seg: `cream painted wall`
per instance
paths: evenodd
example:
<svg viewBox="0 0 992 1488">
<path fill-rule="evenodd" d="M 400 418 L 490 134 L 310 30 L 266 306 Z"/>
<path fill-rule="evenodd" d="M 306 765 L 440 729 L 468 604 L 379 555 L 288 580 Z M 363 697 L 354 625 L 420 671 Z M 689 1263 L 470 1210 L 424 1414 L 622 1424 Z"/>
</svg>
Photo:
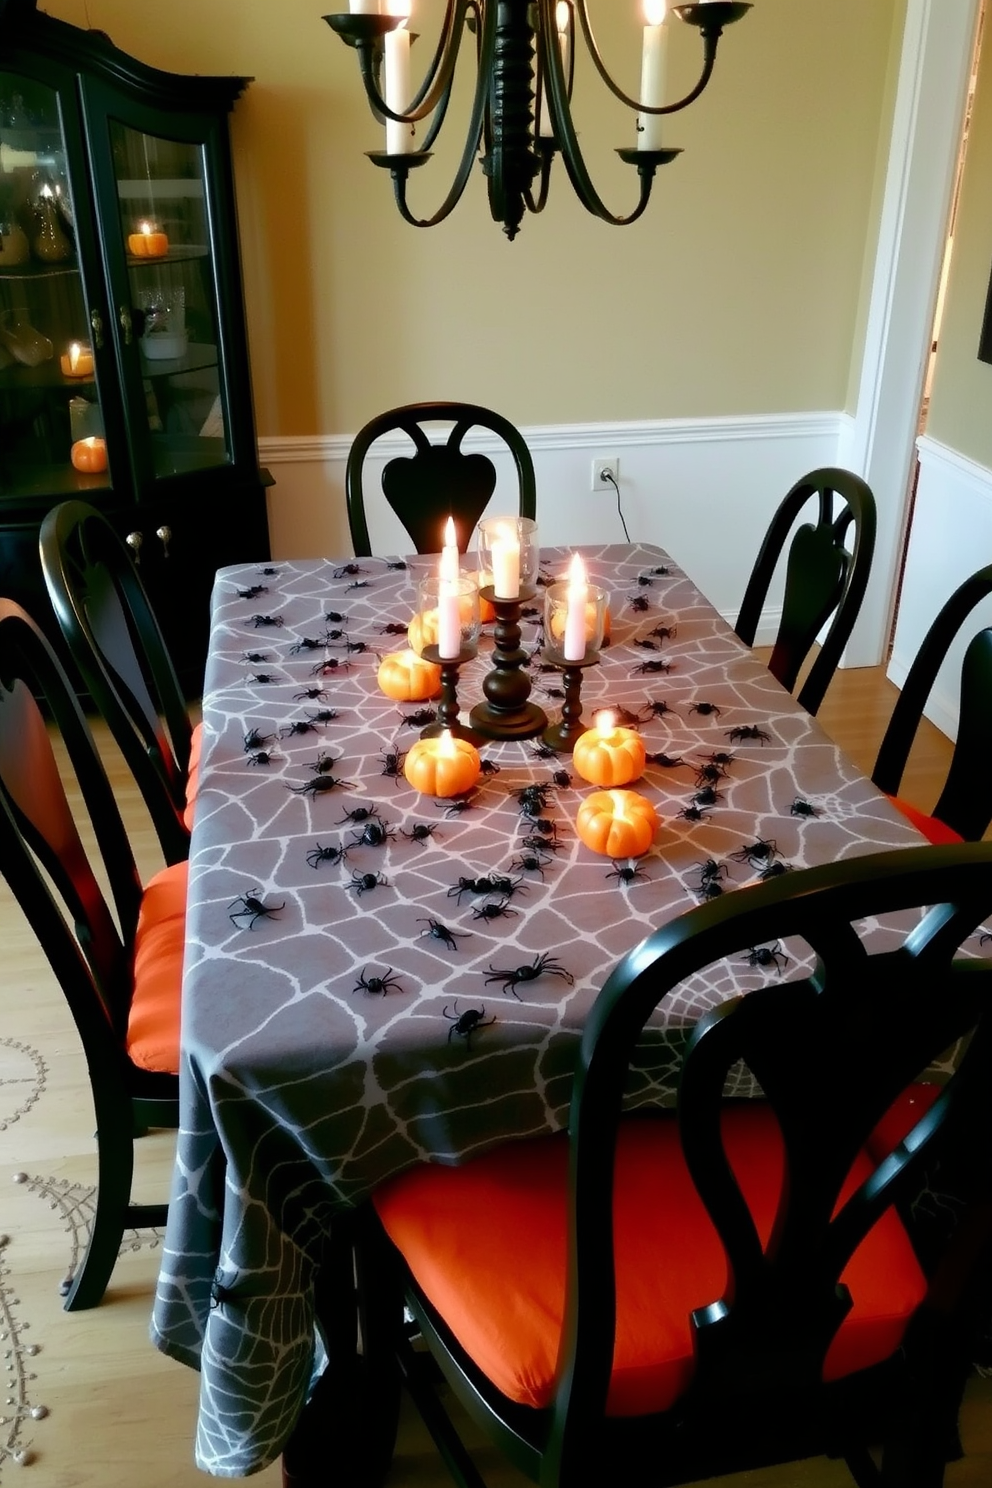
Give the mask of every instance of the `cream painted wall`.
<svg viewBox="0 0 992 1488">
<path fill-rule="evenodd" d="M 992 365 L 978 360 L 977 349 L 992 268 L 992 191 L 988 188 L 992 173 L 992 47 L 987 17 L 985 42 L 981 55 L 955 229 L 955 237 L 931 395 L 927 432 L 928 437 L 984 466 L 992 468 Z"/>
<path fill-rule="evenodd" d="M 394 402 L 455 395 L 493 404 L 521 425 L 691 417 L 844 408 L 859 349 L 863 264 L 874 233 L 879 142 L 888 131 L 890 57 L 906 0 L 757 0 L 750 15 L 724 36 L 711 89 L 668 129 L 686 153 L 661 174 L 646 218 L 620 231 L 588 219 L 560 174 L 543 218 L 527 220 L 513 245 L 489 219 L 479 171 L 451 220 L 423 233 L 398 220 L 388 183 L 362 156 L 382 143 L 361 92 L 354 56 L 325 28 L 318 6 L 298 0 L 171 0 L 167 8 L 140 0 L 48 0 L 47 9 L 65 20 L 106 30 L 117 44 L 156 65 L 180 71 L 246 73 L 256 79 L 236 109 L 233 125 L 258 424 L 261 435 L 289 437 L 353 431 L 373 412 Z M 576 110 L 583 143 L 612 206 L 629 205 L 633 188 L 611 147 L 632 140 L 629 120 L 584 73 L 578 82 Z M 633 90 L 637 80 L 636 7 L 600 0 L 604 38 Z M 438 160 L 415 180 L 414 206 L 432 211 L 448 185 Z M 685 82 L 693 71 L 692 34 L 680 27 L 671 75 Z"/>
</svg>

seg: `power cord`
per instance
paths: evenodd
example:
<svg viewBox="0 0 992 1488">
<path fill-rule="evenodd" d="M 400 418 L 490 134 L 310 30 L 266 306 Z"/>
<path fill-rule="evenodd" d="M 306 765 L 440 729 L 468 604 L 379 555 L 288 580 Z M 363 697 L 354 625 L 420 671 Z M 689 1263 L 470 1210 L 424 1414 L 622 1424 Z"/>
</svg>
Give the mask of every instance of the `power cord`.
<svg viewBox="0 0 992 1488">
<path fill-rule="evenodd" d="M 617 494 L 617 509 L 623 529 L 626 541 L 630 544 L 630 539 L 627 527 L 621 507 L 620 490 L 617 480 L 611 470 L 604 470 L 602 476 L 607 482 L 613 486 Z"/>
</svg>

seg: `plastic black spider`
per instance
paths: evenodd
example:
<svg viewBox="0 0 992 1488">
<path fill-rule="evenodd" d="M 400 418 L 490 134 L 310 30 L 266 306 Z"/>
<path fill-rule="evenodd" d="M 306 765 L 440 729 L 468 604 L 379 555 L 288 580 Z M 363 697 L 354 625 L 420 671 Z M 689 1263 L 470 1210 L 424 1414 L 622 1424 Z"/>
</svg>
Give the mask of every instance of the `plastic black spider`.
<svg viewBox="0 0 992 1488">
<path fill-rule="evenodd" d="M 671 571 L 669 567 L 661 565 L 648 570 L 653 576 L 668 576 Z"/>
<path fill-rule="evenodd" d="M 409 841 L 423 845 L 427 840 L 433 836 L 436 828 L 433 824 L 417 823 L 411 830 L 401 829 L 402 835 Z"/>
<path fill-rule="evenodd" d="M 637 612 L 646 612 L 650 607 L 650 602 L 646 595 L 638 594 L 629 597 L 630 608 Z"/>
<path fill-rule="evenodd" d="M 345 887 L 350 890 L 354 889 L 359 897 L 366 892 L 373 890 L 377 886 L 388 886 L 388 881 L 382 873 L 375 873 L 371 872 L 361 873 L 356 870 L 352 875 L 352 881 Z"/>
<path fill-rule="evenodd" d="M 553 838 L 531 834 L 523 837 L 519 845 L 528 852 L 545 853 L 556 853 L 564 848 L 565 844 Z"/>
<path fill-rule="evenodd" d="M 472 809 L 474 803 L 465 796 L 435 800 L 434 805 L 439 809 L 443 809 L 446 816 L 453 817 Z"/>
<path fill-rule="evenodd" d="M 306 861 L 314 870 L 323 862 L 329 862 L 335 865 L 345 861 L 349 848 L 344 845 L 322 847 L 318 842 L 306 855 Z"/>
<path fill-rule="evenodd" d="M 351 578 L 367 571 L 362 569 L 357 564 L 349 562 L 333 572 L 333 576 L 336 580 L 347 576 Z"/>
<path fill-rule="evenodd" d="M 507 898 L 473 907 L 473 918 L 481 920 L 493 920 L 498 918 L 515 916 L 518 912 L 511 907 Z"/>
<path fill-rule="evenodd" d="M 710 858 L 696 866 L 700 876 L 700 886 L 704 887 L 709 883 L 717 882 L 727 876 L 727 870 L 725 865 L 720 863 L 714 859 Z"/>
<path fill-rule="evenodd" d="M 640 649 L 647 650 L 653 652 L 657 652 L 659 648 L 656 642 L 649 638 L 637 638 L 631 643 Z"/>
<path fill-rule="evenodd" d="M 356 590 L 370 587 L 367 580 L 355 580 L 347 586 L 347 590 Z"/>
<path fill-rule="evenodd" d="M 313 701 L 319 699 L 326 698 L 327 694 L 325 689 L 319 686 L 310 686 L 294 693 L 293 697 L 295 701 L 309 700 Z"/>
<path fill-rule="evenodd" d="M 436 709 L 424 707 L 416 710 L 410 715 L 401 715 L 401 727 L 425 727 L 435 722 L 437 717 Z"/>
<path fill-rule="evenodd" d="M 298 654 L 303 651 L 317 650 L 322 649 L 325 641 L 321 638 L 315 638 L 303 636 L 290 648 L 290 654 Z"/>
<path fill-rule="evenodd" d="M 536 804 L 541 810 L 546 807 L 548 797 L 553 787 L 551 782 L 533 782 L 512 792 L 520 806 L 522 814 L 533 814 L 526 808 L 531 804 Z"/>
<path fill-rule="evenodd" d="M 278 736 L 283 739 L 296 736 L 301 736 L 311 732 L 317 732 L 314 724 L 308 720 L 296 720 L 280 727 Z"/>
<path fill-rule="evenodd" d="M 561 977 L 571 985 L 575 982 L 573 975 L 560 965 L 555 957 L 548 953 L 540 953 L 530 965 L 525 965 L 512 969 L 499 969 L 490 965 L 485 979 L 487 983 L 498 981 L 503 981 L 502 990 L 504 994 L 509 991 L 519 1000 L 519 995 L 516 990 L 517 985 L 528 983 L 545 974 Z"/>
<path fill-rule="evenodd" d="M 393 972 L 393 968 L 387 968 L 384 976 L 366 977 L 365 967 L 352 992 L 361 990 L 371 995 L 385 995 L 391 990 L 400 990 L 400 984 Z"/>
<path fill-rule="evenodd" d="M 540 689 L 546 697 L 552 700 L 564 700 L 566 696 L 565 691 L 559 687 L 553 686 Z"/>
<path fill-rule="evenodd" d="M 271 751 L 258 750 L 248 755 L 246 763 L 251 767 L 268 766 L 277 756 Z"/>
<path fill-rule="evenodd" d="M 237 590 L 238 597 L 242 599 L 253 599 L 264 593 L 268 592 L 268 586 L 261 584 L 255 584 Z"/>
<path fill-rule="evenodd" d="M 691 704 L 688 712 L 698 714 L 702 716 L 721 716 L 722 710 L 719 706 L 707 701 Z"/>
<path fill-rule="evenodd" d="M 761 946 L 750 949 L 744 958 L 751 967 L 769 968 L 773 966 L 780 970 L 789 959 L 783 950 L 779 941 L 770 946 Z"/>
<path fill-rule="evenodd" d="M 722 798 L 721 793 L 717 791 L 714 787 L 706 785 L 702 787 L 693 794 L 692 801 L 696 806 L 707 807 L 715 805 Z"/>
<path fill-rule="evenodd" d="M 380 752 L 379 758 L 383 764 L 383 768 L 380 773 L 387 778 L 393 778 L 395 784 L 403 773 L 403 763 L 405 756 L 402 752 L 396 751 Z"/>
<path fill-rule="evenodd" d="M 284 625 L 284 620 L 282 616 L 276 615 L 256 614 L 250 617 L 249 623 L 253 624 L 255 628 L 270 627 L 280 627 Z"/>
<path fill-rule="evenodd" d="M 571 787 L 572 783 L 572 777 L 567 769 L 561 768 L 553 772 L 550 784 L 563 789 Z"/>
<path fill-rule="evenodd" d="M 760 872 L 758 876 L 760 880 L 765 881 L 776 877 L 788 872 L 792 871 L 791 865 L 776 859 Z"/>
<path fill-rule="evenodd" d="M 443 1015 L 452 1024 L 448 1034 L 448 1044 L 453 1037 L 457 1036 L 465 1039 L 467 1047 L 470 1051 L 472 1035 L 480 1028 L 492 1025 L 496 1021 L 495 1016 L 484 1021 L 485 1005 L 481 1009 L 469 1008 L 459 1015 L 456 1000 L 452 1006 L 454 1011 L 449 1013 L 447 1005 L 443 1010 Z"/>
<path fill-rule="evenodd" d="M 637 578 L 638 585 L 642 587 L 653 587 L 653 578 L 647 575 L 639 575 Z"/>
<path fill-rule="evenodd" d="M 418 918 L 417 922 L 425 924 L 427 928 L 420 933 L 421 939 L 425 936 L 438 940 L 451 949 L 456 949 L 456 938 L 466 938 L 467 932 L 455 932 L 431 916 L 430 918 Z"/>
<path fill-rule="evenodd" d="M 261 733 L 257 728 L 253 727 L 244 734 L 243 745 L 245 752 L 255 751 L 261 748 L 268 742 L 274 738 L 274 735 Z"/>
<path fill-rule="evenodd" d="M 403 559 L 396 560 L 387 562 L 387 569 L 397 571 L 407 571 L 408 565 Z"/>
<path fill-rule="evenodd" d="M 243 653 L 241 657 L 241 661 L 255 665 L 263 664 L 269 660 L 268 654 L 262 652 L 253 651 Z"/>
<path fill-rule="evenodd" d="M 349 654 L 361 654 L 367 652 L 371 649 L 365 641 L 356 641 L 354 642 L 345 640 L 340 642 L 341 648 L 345 649 Z"/>
<path fill-rule="evenodd" d="M 530 824 L 534 829 L 540 840 L 553 841 L 557 840 L 557 824 L 552 818 L 539 817 L 530 820 Z"/>
<path fill-rule="evenodd" d="M 531 751 L 532 757 L 542 760 L 548 760 L 556 757 L 556 751 L 548 746 L 543 744 L 538 744 L 533 747 Z"/>
<path fill-rule="evenodd" d="M 692 804 L 679 810 L 676 814 L 678 818 L 693 822 L 699 822 L 707 819 L 707 813 L 698 804 Z"/>
<path fill-rule="evenodd" d="M 535 851 L 522 854 L 511 861 L 511 868 L 518 868 L 525 871 L 538 873 L 543 881 L 544 877 L 544 868 L 553 861 L 551 857 L 543 853 Z"/>
<path fill-rule="evenodd" d="M 350 662 L 336 657 L 326 658 L 311 668 L 310 675 L 315 676 L 324 676 L 342 670 L 350 670 Z"/>
<path fill-rule="evenodd" d="M 661 752 L 646 754 L 646 762 L 665 768 L 674 768 L 685 763 L 684 759 L 679 756 L 671 756 Z"/>
<path fill-rule="evenodd" d="M 408 629 L 407 625 L 397 622 L 390 622 L 379 628 L 379 633 L 387 635 L 405 635 Z"/>
<path fill-rule="evenodd" d="M 815 817 L 819 815 L 819 808 L 815 807 L 812 803 L 798 796 L 792 803 L 790 807 L 790 814 L 797 817 L 810 818 Z"/>
<path fill-rule="evenodd" d="M 664 700 L 658 699 L 649 701 L 646 705 L 644 711 L 649 719 L 652 718 L 658 719 L 663 718 L 669 715 L 679 716 L 677 711 Z"/>
<path fill-rule="evenodd" d="M 662 641 L 673 639 L 677 636 L 677 627 L 673 625 L 669 626 L 659 624 L 652 629 L 648 634 Z"/>
<path fill-rule="evenodd" d="M 481 895 L 492 894 L 500 894 L 509 899 L 517 889 L 522 888 L 522 879 L 514 880 L 504 875 L 489 875 L 479 878 L 459 877 L 458 883 L 447 890 L 447 897 L 456 896 L 459 904 L 463 894 L 470 893 Z"/>
<path fill-rule="evenodd" d="M 499 774 L 501 767 L 492 760 L 486 758 L 481 760 L 480 765 L 481 772 L 485 775 L 491 777 Z"/>
<path fill-rule="evenodd" d="M 713 786 L 726 777 L 728 772 L 724 766 L 711 761 L 705 761 L 696 766 L 695 782 L 698 787 Z"/>
<path fill-rule="evenodd" d="M 730 766 L 735 760 L 735 755 L 721 751 L 705 754 L 704 759 L 711 763 L 725 768 Z"/>
<path fill-rule="evenodd" d="M 339 640 L 347 635 L 347 630 L 340 628 L 332 628 L 325 631 L 324 642 L 327 643 Z"/>
<path fill-rule="evenodd" d="M 754 741 L 763 744 L 770 740 L 770 735 L 755 725 L 746 725 L 733 728 L 727 731 L 727 737 L 733 743 L 749 741 Z"/>
<path fill-rule="evenodd" d="M 321 752 L 315 761 L 308 766 L 311 773 L 320 775 L 329 773 L 337 761 L 334 757 Z"/>
<path fill-rule="evenodd" d="M 766 867 L 773 862 L 777 854 L 777 843 L 773 840 L 758 839 L 750 844 L 746 844 L 728 855 L 736 862 L 747 863 L 756 868 Z"/>
<path fill-rule="evenodd" d="M 619 886 L 627 887 L 639 880 L 648 880 L 649 876 L 638 866 L 630 864 L 624 865 L 619 864 L 617 860 L 613 860 L 613 869 L 605 875 L 607 880 L 616 878 Z"/>
<path fill-rule="evenodd" d="M 346 622 L 348 618 L 340 612 L 336 611 L 326 611 L 324 617 L 325 621 L 332 624 Z"/>
<path fill-rule="evenodd" d="M 277 905 L 266 905 L 260 896 L 262 889 L 256 888 L 249 893 L 239 896 L 228 905 L 229 918 L 238 929 L 243 928 L 238 921 L 248 918 L 248 928 L 253 930 L 255 922 L 260 918 L 272 916 L 284 908 L 284 902 Z M 237 910 L 234 906 L 241 906 Z"/>
<path fill-rule="evenodd" d="M 357 807 L 346 811 L 345 817 L 339 820 L 338 825 L 346 823 L 359 824 L 374 819 L 379 820 L 377 809 L 373 807 Z"/>
<path fill-rule="evenodd" d="M 672 669 L 673 663 L 659 658 L 655 658 L 644 661 L 632 669 L 635 675 L 646 674 L 669 673 Z"/>
<path fill-rule="evenodd" d="M 250 674 L 247 679 L 250 684 L 264 685 L 274 682 L 276 679 L 272 674 L 264 673 Z"/>
<path fill-rule="evenodd" d="M 361 845 L 377 847 L 386 845 L 388 840 L 395 840 L 396 834 L 389 829 L 387 824 L 378 820 L 369 820 L 359 834 L 353 837 L 353 845 Z"/>
<path fill-rule="evenodd" d="M 313 725 L 325 725 L 338 717 L 337 710 L 326 708 L 318 710 L 307 715 L 307 721 Z"/>
<path fill-rule="evenodd" d="M 314 796 L 329 792 L 338 787 L 345 787 L 354 788 L 354 782 L 338 778 L 329 773 L 316 774 L 313 779 L 301 785 L 288 787 L 293 793 Z"/>
<path fill-rule="evenodd" d="M 258 572 L 264 576 L 273 576 L 278 575 L 279 569 L 272 566 L 264 566 Z"/>
</svg>

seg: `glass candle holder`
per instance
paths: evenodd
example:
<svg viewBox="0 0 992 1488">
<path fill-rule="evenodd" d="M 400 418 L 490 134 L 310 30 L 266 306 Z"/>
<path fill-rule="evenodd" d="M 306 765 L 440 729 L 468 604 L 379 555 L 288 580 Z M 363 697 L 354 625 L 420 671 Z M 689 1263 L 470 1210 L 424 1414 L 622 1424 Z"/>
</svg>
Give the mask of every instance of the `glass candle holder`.
<svg viewBox="0 0 992 1488">
<path fill-rule="evenodd" d="M 538 526 L 534 519 L 519 517 L 492 517 L 483 519 L 478 525 L 478 555 L 480 571 L 480 589 L 491 586 L 497 599 L 517 599 L 522 589 L 533 588 L 539 572 Z"/>
<path fill-rule="evenodd" d="M 436 646 L 439 661 L 465 661 L 474 656 L 478 648 L 480 621 L 479 592 L 474 576 L 459 574 L 457 580 L 440 579 L 436 574 L 423 578 L 418 585 L 419 599 L 418 607 L 419 631 L 422 646 Z"/>
<path fill-rule="evenodd" d="M 567 580 L 548 585 L 545 591 L 545 612 L 544 621 L 545 649 L 554 664 L 580 663 L 598 656 L 603 644 L 608 595 L 606 590 L 590 584 L 582 586 L 582 594 L 573 594 L 574 586 Z"/>
</svg>

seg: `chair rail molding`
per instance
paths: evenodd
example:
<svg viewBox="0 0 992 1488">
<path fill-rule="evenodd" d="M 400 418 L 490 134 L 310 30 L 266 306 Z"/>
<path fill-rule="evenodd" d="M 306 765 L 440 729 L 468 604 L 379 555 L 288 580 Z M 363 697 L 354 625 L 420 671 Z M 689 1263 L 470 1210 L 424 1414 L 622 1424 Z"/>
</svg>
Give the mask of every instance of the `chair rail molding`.
<svg viewBox="0 0 992 1488">
<path fill-rule="evenodd" d="M 521 428 L 536 465 L 540 541 L 557 546 L 625 541 L 624 522 L 632 540 L 661 544 L 683 568 L 732 625 L 762 536 L 783 495 L 806 470 L 835 463 L 848 416 L 834 410 L 770 415 L 534 426 Z M 344 493 L 345 467 L 353 435 L 260 438 L 260 455 L 276 480 L 268 492 L 270 537 L 274 557 L 343 556 L 351 552 Z M 405 553 L 411 544 L 383 500 L 379 510 L 373 500 L 368 511 L 373 550 L 384 553 Z M 498 475 L 493 511 L 511 482 L 512 462 L 495 438 L 473 431 L 463 445 L 495 456 Z M 593 457 L 607 453 L 620 459 L 620 511 L 615 493 L 589 490 Z M 772 590 L 757 642 L 773 640 L 781 605 L 781 584 Z M 401 436 L 380 441 L 369 472 L 410 446 Z"/>
</svg>

